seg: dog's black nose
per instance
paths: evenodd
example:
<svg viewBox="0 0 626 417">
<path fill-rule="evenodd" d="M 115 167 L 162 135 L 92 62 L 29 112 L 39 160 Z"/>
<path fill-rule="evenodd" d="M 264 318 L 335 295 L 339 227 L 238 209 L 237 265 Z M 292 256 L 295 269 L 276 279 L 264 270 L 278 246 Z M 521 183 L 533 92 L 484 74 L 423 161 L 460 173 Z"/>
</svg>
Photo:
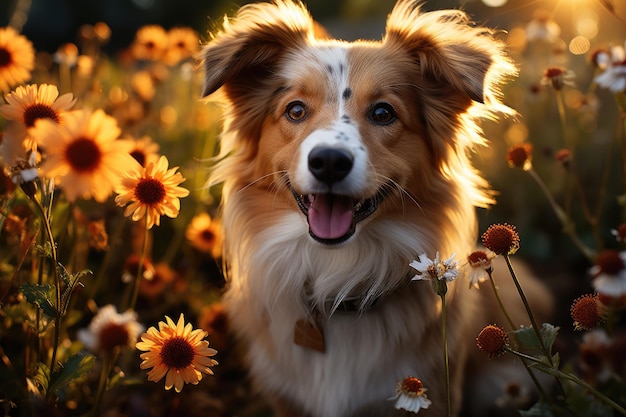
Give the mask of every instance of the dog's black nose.
<svg viewBox="0 0 626 417">
<path fill-rule="evenodd" d="M 308 167 L 310 172 L 319 180 L 329 185 L 339 181 L 346 177 L 352 169 L 354 157 L 348 150 L 340 148 L 323 146 L 319 146 L 312 149 L 308 157 Z"/>
</svg>

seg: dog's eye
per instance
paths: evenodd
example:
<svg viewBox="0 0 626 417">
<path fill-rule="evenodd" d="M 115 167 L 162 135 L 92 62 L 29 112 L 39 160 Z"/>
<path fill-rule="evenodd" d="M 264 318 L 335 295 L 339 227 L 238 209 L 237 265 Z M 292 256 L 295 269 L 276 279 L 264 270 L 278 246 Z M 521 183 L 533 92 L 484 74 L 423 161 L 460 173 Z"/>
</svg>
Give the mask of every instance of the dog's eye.
<svg viewBox="0 0 626 417">
<path fill-rule="evenodd" d="M 369 120 L 376 124 L 382 125 L 386 125 L 391 123 L 395 121 L 397 117 L 394 108 L 390 104 L 386 103 L 378 103 L 370 111 L 368 116 Z"/>
<path fill-rule="evenodd" d="M 285 114 L 288 119 L 293 122 L 299 122 L 305 119 L 307 115 L 307 110 L 305 106 L 302 102 L 298 101 L 293 102 L 289 103 L 286 109 Z"/>
</svg>

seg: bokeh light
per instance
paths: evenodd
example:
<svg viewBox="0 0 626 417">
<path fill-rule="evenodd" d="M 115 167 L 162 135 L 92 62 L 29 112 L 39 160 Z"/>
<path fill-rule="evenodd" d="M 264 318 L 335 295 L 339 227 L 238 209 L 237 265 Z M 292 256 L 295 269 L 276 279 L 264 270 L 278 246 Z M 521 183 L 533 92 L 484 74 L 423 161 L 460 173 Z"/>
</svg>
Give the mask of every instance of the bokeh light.
<svg viewBox="0 0 626 417">
<path fill-rule="evenodd" d="M 506 4 L 508 0 L 482 0 L 482 2 L 486 5 L 490 7 L 498 7 L 502 6 Z"/>
<path fill-rule="evenodd" d="M 590 50 L 591 43 L 586 37 L 582 36 L 576 36 L 570 41 L 569 46 L 569 50 L 572 54 L 577 55 L 582 55 L 586 53 Z"/>
<path fill-rule="evenodd" d="M 587 38 L 592 39 L 596 37 L 599 29 L 598 24 L 598 17 L 596 13 L 592 10 L 588 9 L 582 9 L 579 13 L 575 23 L 576 30 L 578 34 Z"/>
</svg>

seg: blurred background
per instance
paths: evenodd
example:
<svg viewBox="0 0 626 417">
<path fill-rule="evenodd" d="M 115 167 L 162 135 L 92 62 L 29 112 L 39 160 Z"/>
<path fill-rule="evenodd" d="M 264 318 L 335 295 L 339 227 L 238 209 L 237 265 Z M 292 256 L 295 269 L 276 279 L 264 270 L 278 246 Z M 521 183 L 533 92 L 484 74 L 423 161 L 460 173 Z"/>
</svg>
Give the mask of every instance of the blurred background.
<svg viewBox="0 0 626 417">
<path fill-rule="evenodd" d="M 40 50 L 55 50 L 61 43 L 74 41 L 78 28 L 85 23 L 93 24 L 101 21 L 107 23 L 113 31 L 109 49 L 122 48 L 130 44 L 137 29 L 146 24 L 160 24 L 167 29 L 176 26 L 189 26 L 204 36 L 212 20 L 220 20 L 224 14 L 231 14 L 241 5 L 250 2 L 226 0 L 9 0 L 1 0 L 0 5 L 0 25 L 7 25 L 13 17 L 16 24 L 23 26 L 23 33 L 33 40 Z M 428 0 L 423 2 L 425 10 L 448 8 L 462 8 L 472 15 L 477 22 L 503 29 L 509 29 L 518 25 L 525 25 L 539 8 L 547 9 L 561 26 L 564 39 L 568 40 L 578 34 L 581 25 L 585 26 L 585 34 L 590 36 L 594 19 L 596 27 L 603 20 L 602 32 L 589 37 L 610 35 L 610 28 L 625 30 L 607 11 L 601 0 Z M 367 37 L 380 37 L 384 26 L 384 18 L 395 2 L 391 0 L 313 0 L 306 3 L 315 18 L 330 28 L 336 35 L 348 38 Z M 626 2 L 611 0 L 603 2 L 610 4 L 619 16 L 626 10 Z M 19 12 L 28 10 L 28 14 Z"/>
</svg>

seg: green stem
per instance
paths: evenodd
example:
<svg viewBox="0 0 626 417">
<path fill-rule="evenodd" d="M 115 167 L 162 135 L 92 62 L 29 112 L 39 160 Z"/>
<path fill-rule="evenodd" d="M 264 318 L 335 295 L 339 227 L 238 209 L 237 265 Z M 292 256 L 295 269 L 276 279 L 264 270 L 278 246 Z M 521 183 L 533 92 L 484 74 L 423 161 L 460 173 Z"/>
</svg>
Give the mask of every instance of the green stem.
<svg viewBox="0 0 626 417">
<path fill-rule="evenodd" d="M 451 401 L 450 382 L 449 361 L 448 356 L 447 333 L 447 328 L 446 323 L 447 319 L 446 314 L 446 302 L 445 293 L 440 296 L 442 304 L 442 336 L 444 357 L 445 377 L 446 390 L 447 408 L 447 416 L 450 417 L 451 415 Z"/>
<path fill-rule="evenodd" d="M 488 274 L 491 285 L 493 291 L 500 308 L 506 319 L 513 331 L 517 330 L 516 329 L 514 322 L 512 320 L 508 314 L 508 313 L 499 295 L 499 292 L 496 285 L 492 275 L 492 271 L 491 268 L 488 270 Z"/>
<path fill-rule="evenodd" d="M 109 374 L 113 365 L 114 361 L 109 354 L 105 354 L 104 359 L 101 370 L 99 382 L 95 400 L 94 406 L 91 413 L 91 416 L 95 417 L 99 416 L 103 397 L 107 384 Z"/>
<path fill-rule="evenodd" d="M 35 195 L 30 197 L 42 218 L 42 222 L 45 230 L 48 241 L 50 244 L 54 278 L 56 294 L 56 312 L 54 320 L 54 338 L 53 349 L 50 364 L 50 372 L 54 371 L 60 336 L 61 312 L 61 306 L 62 302 L 61 297 L 61 282 L 58 270 L 57 263 L 58 262 L 57 251 L 51 226 L 50 219 L 42 205 Z"/>
<path fill-rule="evenodd" d="M 547 348 L 541 334 L 540 330 L 536 321 L 534 315 L 523 290 L 518 280 L 512 265 L 508 254 L 503 254 L 505 260 L 511 276 L 526 310 L 528 316 L 531 322 L 531 325 L 540 345 L 541 349 L 546 357 L 552 369 L 558 370 L 554 363 L 551 352 Z M 557 376 L 556 381 L 562 394 L 565 396 L 565 391 L 559 378 Z"/>
<path fill-rule="evenodd" d="M 147 218 L 144 218 L 145 226 L 143 230 L 143 238 L 142 245 L 137 272 L 133 285 L 133 290 L 132 294 L 127 310 L 132 310 L 135 308 L 138 298 L 139 290 L 143 276 L 143 268 L 144 262 L 146 258 L 147 245 L 149 232 L 149 228 L 147 226 Z"/>
<path fill-rule="evenodd" d="M 541 365 L 547 367 L 551 368 L 550 374 L 552 373 L 559 378 L 564 378 L 586 389 L 590 392 L 597 398 L 626 417 L 626 409 L 615 402 L 586 382 L 575 375 L 569 373 L 565 373 L 549 365 L 542 360 L 515 350 L 507 346 L 505 350 L 523 359 L 525 359 Z"/>
<path fill-rule="evenodd" d="M 491 267 L 488 271 L 489 277 L 493 291 L 498 303 L 500 308 L 513 332 L 516 330 L 516 326 L 510 317 L 502 301 L 498 290 L 492 275 Z M 530 377 L 537 389 L 542 398 L 549 403 L 550 400 L 533 371 L 528 367 L 526 360 L 522 357 L 522 362 Z"/>
<path fill-rule="evenodd" d="M 534 169 L 530 168 L 527 172 L 535 181 L 546 197 L 556 215 L 563 227 L 565 232 L 570 238 L 577 248 L 591 261 L 595 260 L 595 252 L 584 244 L 575 233 L 574 227 L 571 221 L 567 215 L 557 202 L 554 199 L 550 191 Z"/>
<path fill-rule="evenodd" d="M 518 280 L 515 272 L 512 265 L 508 254 L 503 254 L 505 260 L 511 276 L 526 310 L 528 316 L 530 320 L 532 327 L 539 342 L 541 348 L 544 354 L 547 358 L 551 366 L 554 367 L 552 356 L 548 350 L 541 335 L 540 330 L 535 319 L 534 315 L 523 290 Z"/>
<path fill-rule="evenodd" d="M 559 114 L 564 142 L 565 147 L 569 149 L 573 156 L 574 152 L 574 145 L 569 143 L 567 132 L 567 127 L 565 105 L 562 90 L 557 90 L 556 98 Z"/>
</svg>

